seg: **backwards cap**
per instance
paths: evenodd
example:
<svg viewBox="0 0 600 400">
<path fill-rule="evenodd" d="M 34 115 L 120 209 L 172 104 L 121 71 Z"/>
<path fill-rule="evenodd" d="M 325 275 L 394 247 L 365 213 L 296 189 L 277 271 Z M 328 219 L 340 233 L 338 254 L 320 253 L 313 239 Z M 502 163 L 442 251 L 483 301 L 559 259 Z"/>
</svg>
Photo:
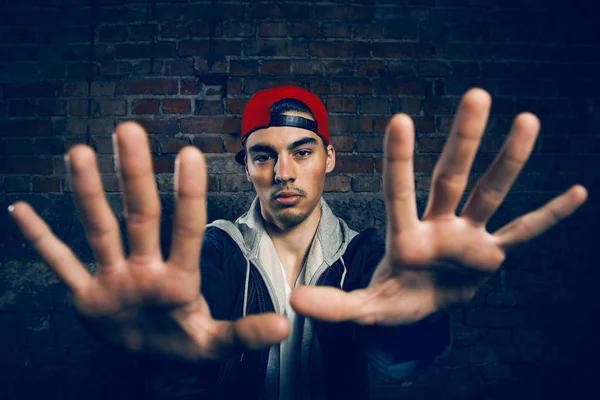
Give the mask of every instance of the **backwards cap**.
<svg viewBox="0 0 600 400">
<path fill-rule="evenodd" d="M 257 130 L 267 128 L 273 126 L 291 126 L 309 130 L 320 136 L 326 144 L 329 144 L 328 115 L 325 107 L 321 100 L 314 94 L 300 87 L 292 86 L 282 86 L 274 88 L 260 91 L 251 97 L 245 108 L 242 119 L 242 134 L 241 139 L 243 143 L 251 133 Z M 270 109 L 274 104 L 283 99 L 294 99 L 300 101 L 308 107 L 316 120 L 312 121 L 306 118 L 296 116 L 280 115 L 271 115 Z M 240 164 L 244 164 L 244 150 L 242 150 L 235 157 Z"/>
</svg>

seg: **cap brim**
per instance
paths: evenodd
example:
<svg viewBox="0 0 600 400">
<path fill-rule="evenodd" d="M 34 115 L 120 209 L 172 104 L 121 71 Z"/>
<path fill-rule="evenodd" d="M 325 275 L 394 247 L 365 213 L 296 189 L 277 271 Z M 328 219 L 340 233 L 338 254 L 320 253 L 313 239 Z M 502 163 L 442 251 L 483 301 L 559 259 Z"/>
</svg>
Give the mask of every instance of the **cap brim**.
<svg viewBox="0 0 600 400">
<path fill-rule="evenodd" d="M 241 165 L 245 165 L 245 151 L 246 150 L 242 149 L 235 155 L 235 160 Z"/>
</svg>

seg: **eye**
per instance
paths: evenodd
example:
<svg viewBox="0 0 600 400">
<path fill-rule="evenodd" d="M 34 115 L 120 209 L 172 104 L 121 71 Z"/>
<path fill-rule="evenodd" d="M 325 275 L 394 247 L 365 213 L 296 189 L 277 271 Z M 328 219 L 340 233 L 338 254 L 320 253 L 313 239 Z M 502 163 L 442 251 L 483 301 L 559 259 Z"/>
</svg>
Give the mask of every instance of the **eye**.
<svg viewBox="0 0 600 400">
<path fill-rule="evenodd" d="M 268 161 L 271 157 L 270 155 L 258 155 L 253 158 L 253 161 L 260 163 Z"/>
<path fill-rule="evenodd" d="M 295 155 L 296 155 L 302 158 L 308 157 L 308 156 L 313 153 L 309 150 L 307 150 L 303 149 L 296 152 Z"/>
</svg>

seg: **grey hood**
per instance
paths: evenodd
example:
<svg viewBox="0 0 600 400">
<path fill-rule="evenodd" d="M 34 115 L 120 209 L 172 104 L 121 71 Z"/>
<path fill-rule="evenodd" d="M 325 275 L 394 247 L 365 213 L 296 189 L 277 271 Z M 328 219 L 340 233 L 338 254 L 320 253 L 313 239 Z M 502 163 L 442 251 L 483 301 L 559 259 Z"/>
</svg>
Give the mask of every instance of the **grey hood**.
<svg viewBox="0 0 600 400">
<path fill-rule="evenodd" d="M 281 313 L 283 301 L 285 297 L 284 282 L 276 252 L 269 236 L 264 228 L 259 200 L 257 196 L 253 201 L 249 210 L 233 223 L 226 220 L 217 220 L 206 227 L 216 227 L 226 232 L 238 245 L 248 262 L 245 294 L 244 298 L 247 299 L 247 291 L 250 263 L 254 264 L 261 274 L 270 292 L 276 310 Z M 335 216 L 325 200 L 321 197 L 321 218 L 306 261 L 305 280 L 300 284 L 314 284 L 322 272 L 328 267 L 341 258 L 350 242 L 358 233 L 350 229 L 343 220 Z"/>
</svg>

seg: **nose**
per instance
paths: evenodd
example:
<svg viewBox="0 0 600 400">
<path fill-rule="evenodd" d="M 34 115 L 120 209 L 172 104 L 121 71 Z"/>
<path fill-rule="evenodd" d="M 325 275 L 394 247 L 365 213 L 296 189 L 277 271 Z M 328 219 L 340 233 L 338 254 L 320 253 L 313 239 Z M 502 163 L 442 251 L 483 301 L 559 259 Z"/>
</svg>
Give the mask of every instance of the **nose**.
<svg viewBox="0 0 600 400">
<path fill-rule="evenodd" d="M 285 156 L 279 156 L 276 161 L 274 165 L 274 179 L 276 183 L 283 183 L 289 181 L 294 181 L 296 177 L 296 173 L 295 166 L 292 160 Z"/>
</svg>

